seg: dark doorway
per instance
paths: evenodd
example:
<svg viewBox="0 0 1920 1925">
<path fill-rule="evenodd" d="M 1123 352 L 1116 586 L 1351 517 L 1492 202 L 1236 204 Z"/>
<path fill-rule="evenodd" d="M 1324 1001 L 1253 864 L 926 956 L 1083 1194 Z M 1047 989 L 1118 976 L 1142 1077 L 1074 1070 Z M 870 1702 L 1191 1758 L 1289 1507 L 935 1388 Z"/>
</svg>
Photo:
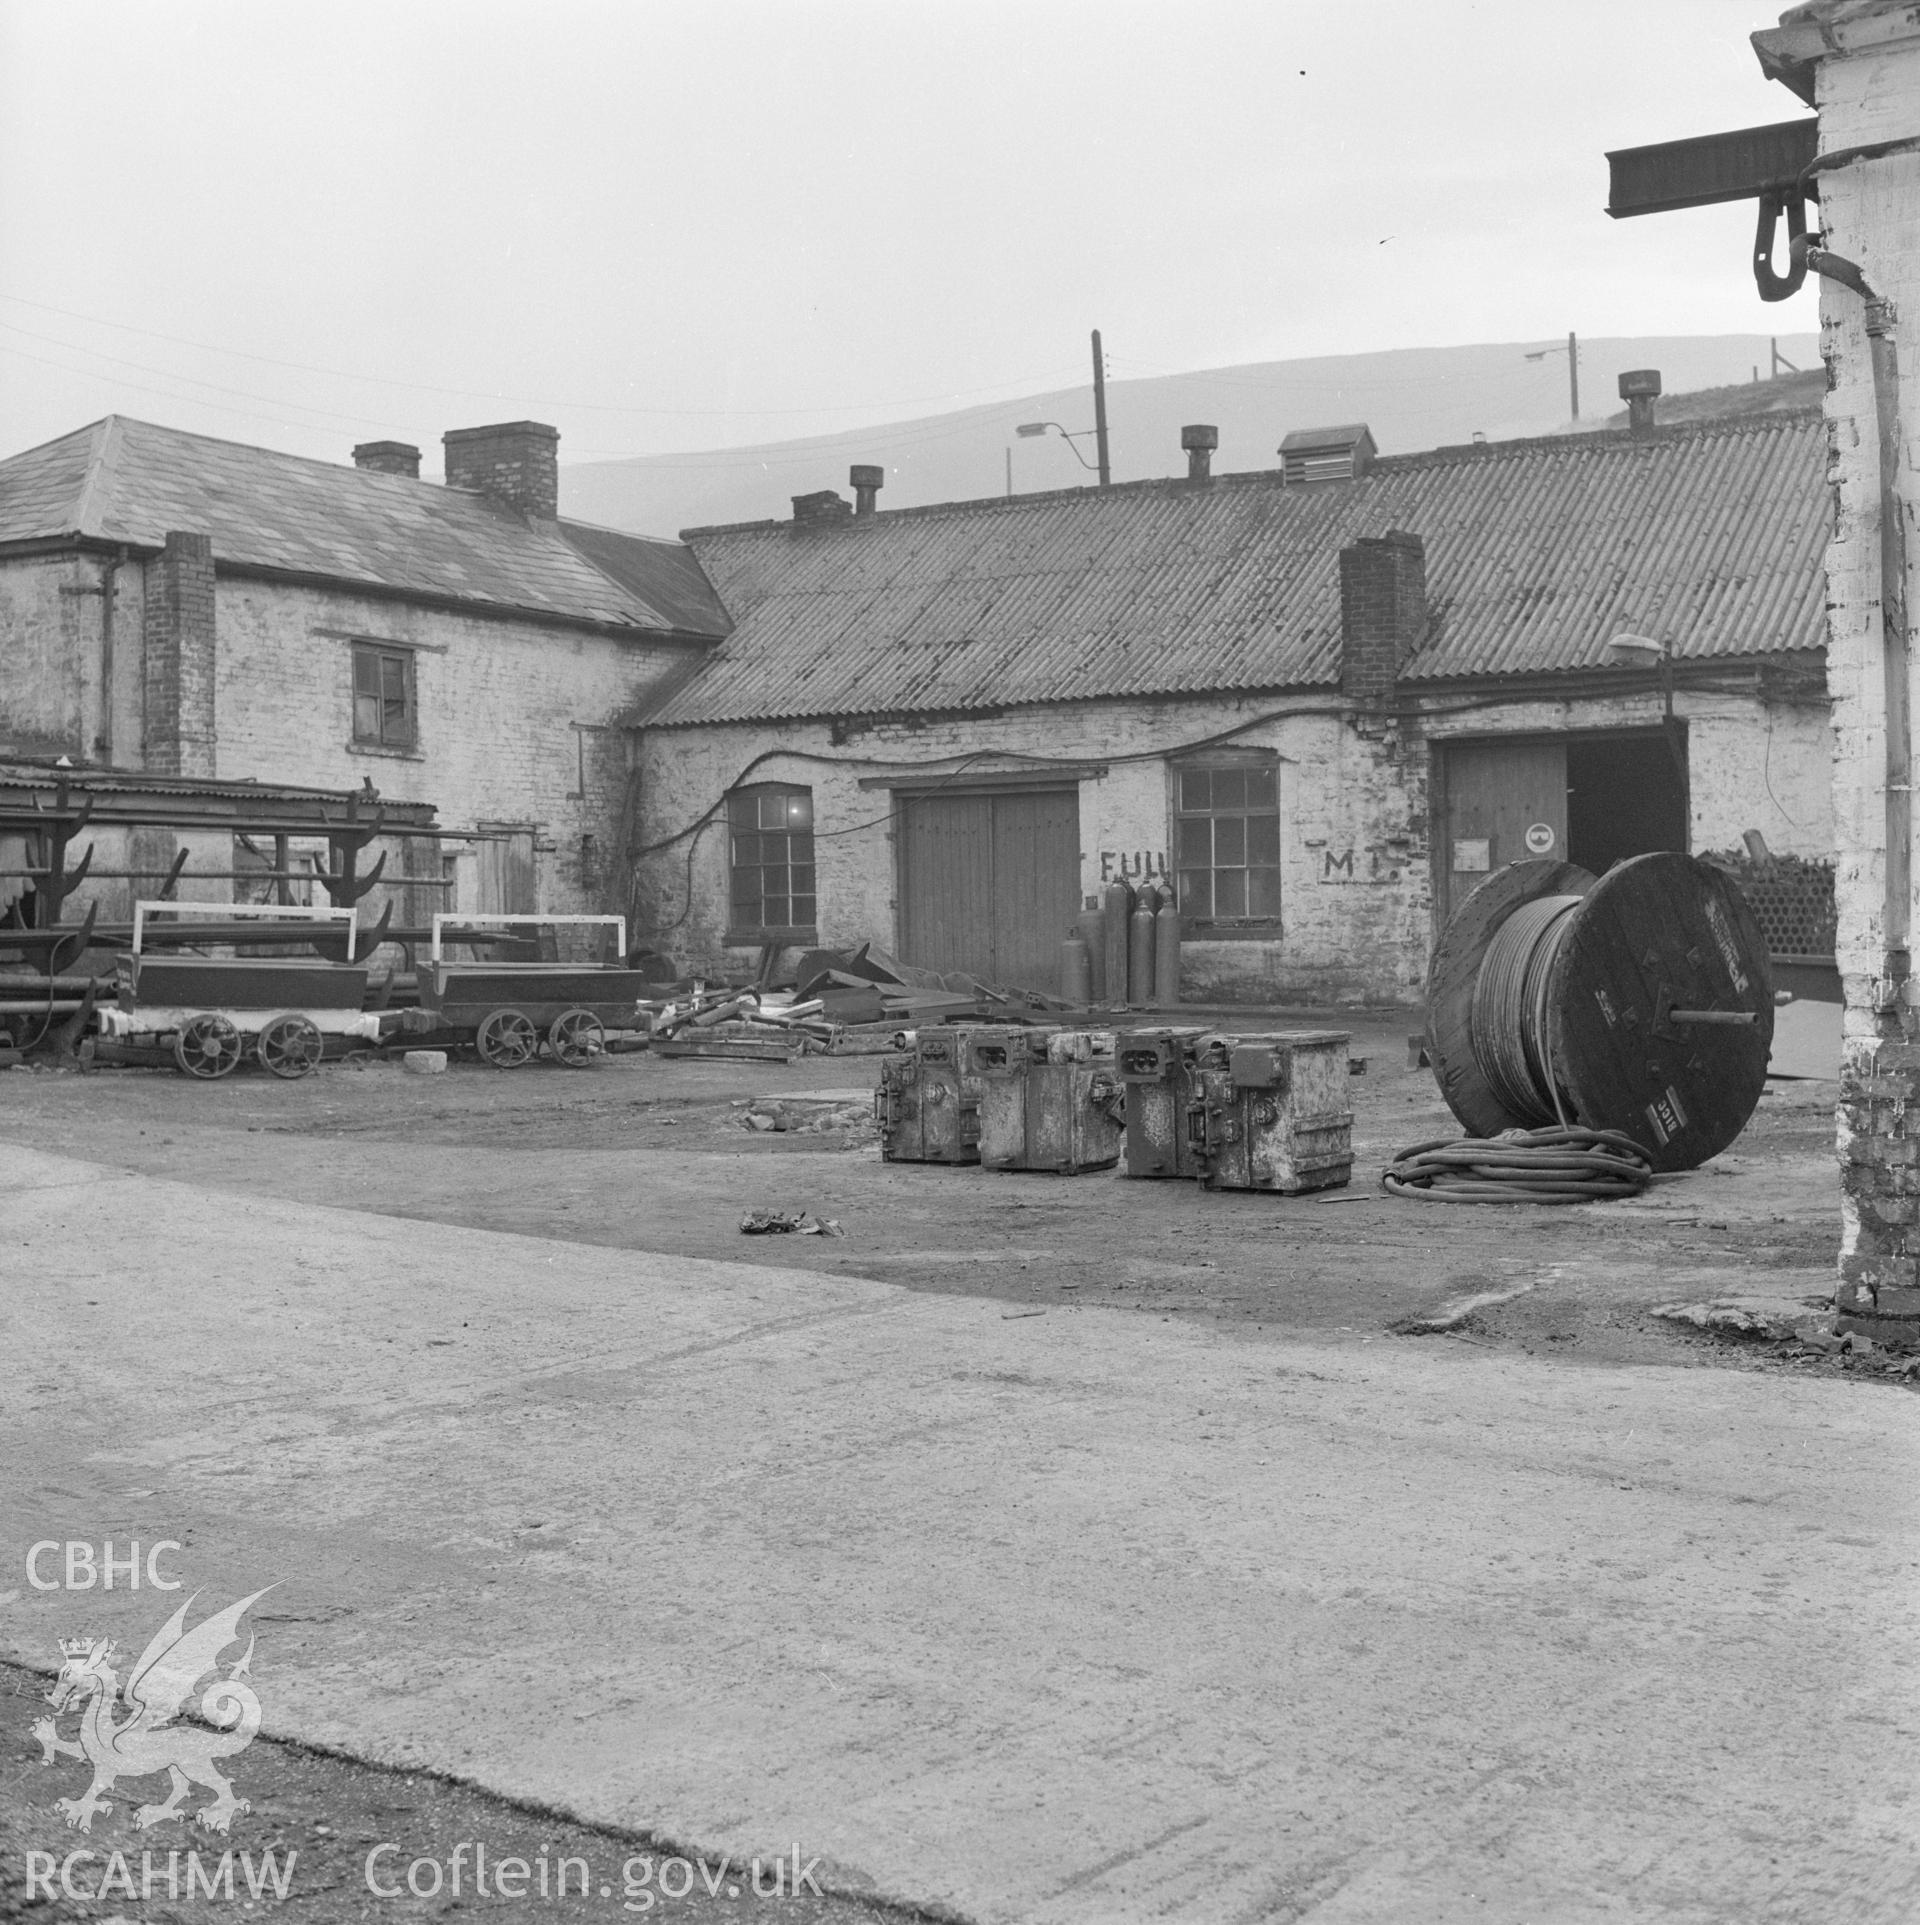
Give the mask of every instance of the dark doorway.
<svg viewBox="0 0 1920 1925">
<path fill-rule="evenodd" d="M 1671 734 L 1566 738 L 1566 835 L 1568 859 L 1598 876 L 1618 861 L 1653 851 L 1687 852 L 1688 807 L 1684 735 L 1677 729 Z"/>
</svg>

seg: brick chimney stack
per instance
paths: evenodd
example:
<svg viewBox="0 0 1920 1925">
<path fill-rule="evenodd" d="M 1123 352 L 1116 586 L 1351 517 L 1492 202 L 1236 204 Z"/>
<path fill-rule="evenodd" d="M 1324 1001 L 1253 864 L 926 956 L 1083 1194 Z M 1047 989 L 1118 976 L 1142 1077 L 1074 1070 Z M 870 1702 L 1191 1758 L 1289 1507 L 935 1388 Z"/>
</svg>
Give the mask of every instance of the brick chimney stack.
<svg viewBox="0 0 1920 1925">
<path fill-rule="evenodd" d="M 853 509 L 835 490 L 822 490 L 792 497 L 793 525 L 796 532 L 805 533 L 846 526 L 853 519 Z"/>
<path fill-rule="evenodd" d="M 1340 666 L 1342 694 L 1362 707 L 1384 707 L 1392 702 L 1400 670 L 1425 635 L 1428 616 L 1423 541 L 1417 534 L 1392 530 L 1383 536 L 1359 539 L 1340 551 L 1341 626 Z"/>
<path fill-rule="evenodd" d="M 450 488 L 480 492 L 515 508 L 532 519 L 553 520 L 558 515 L 557 428 L 529 420 L 450 431 L 443 435 L 446 485 Z"/>
<path fill-rule="evenodd" d="M 215 607 L 215 570 L 211 538 L 202 532 L 168 531 L 162 552 L 145 564 L 143 697 L 145 711 L 143 758 L 146 769 L 170 775 L 213 777 L 216 769 L 215 694 L 216 654 Z"/>
<path fill-rule="evenodd" d="M 419 479 L 422 455 L 419 447 L 393 440 L 381 440 L 356 445 L 352 452 L 354 464 L 359 470 Z"/>
</svg>

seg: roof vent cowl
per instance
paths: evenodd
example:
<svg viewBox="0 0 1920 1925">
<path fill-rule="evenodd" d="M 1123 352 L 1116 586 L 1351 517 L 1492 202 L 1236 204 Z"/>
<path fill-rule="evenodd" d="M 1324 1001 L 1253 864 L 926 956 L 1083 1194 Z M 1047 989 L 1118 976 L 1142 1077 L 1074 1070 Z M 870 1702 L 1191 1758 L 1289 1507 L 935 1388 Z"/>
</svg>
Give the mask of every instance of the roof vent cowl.
<svg viewBox="0 0 1920 1925">
<path fill-rule="evenodd" d="M 1618 394 L 1628 405 L 1628 435 L 1635 439 L 1647 439 L 1656 433 L 1655 403 L 1662 390 L 1662 376 L 1657 368 L 1623 371 L 1618 378 Z"/>
<path fill-rule="evenodd" d="M 1195 484 L 1205 484 L 1211 481 L 1211 458 L 1219 443 L 1219 431 L 1217 426 L 1209 424 L 1189 424 L 1182 427 L 1180 445 L 1187 454 L 1189 465 L 1188 481 Z"/>
<path fill-rule="evenodd" d="M 867 518 L 877 512 L 877 494 L 884 485 L 885 471 L 882 466 L 873 464 L 853 464 L 849 470 L 849 482 L 855 493 L 855 518 Z"/>
</svg>

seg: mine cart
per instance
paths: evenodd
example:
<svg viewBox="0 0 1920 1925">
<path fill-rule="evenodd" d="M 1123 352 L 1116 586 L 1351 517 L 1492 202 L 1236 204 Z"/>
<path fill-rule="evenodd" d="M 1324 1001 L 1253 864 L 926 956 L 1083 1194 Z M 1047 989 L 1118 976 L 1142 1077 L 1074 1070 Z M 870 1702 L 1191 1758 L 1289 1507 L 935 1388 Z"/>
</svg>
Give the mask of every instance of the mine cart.
<svg viewBox="0 0 1920 1925">
<path fill-rule="evenodd" d="M 137 1049 L 169 1050 L 181 1071 L 206 1080 L 230 1074 L 248 1054 L 276 1076 L 292 1079 L 306 1075 L 321 1063 L 328 1037 L 378 1042 L 380 1018 L 364 1011 L 369 967 L 356 960 L 356 911 L 282 906 L 141 901 L 135 905 L 131 952 L 118 958 L 115 1003 L 96 1012 L 101 1036 Z M 337 952 L 344 960 L 308 955 L 245 956 L 155 951 L 150 945 L 156 917 L 175 923 L 201 915 L 212 920 L 195 938 L 206 948 L 313 947 Z"/>
<path fill-rule="evenodd" d="M 418 974 L 422 1020 L 458 1041 L 470 1041 L 483 1061 L 503 1070 L 532 1062 L 544 1042 L 556 1061 L 571 1068 L 586 1068 L 604 1053 L 606 1030 L 636 1028 L 638 1002 L 650 987 L 643 972 L 625 966 L 625 918 L 599 915 L 551 916 L 438 914 L 433 919 L 430 961 Z M 614 961 L 563 960 L 562 948 L 584 949 L 583 938 L 592 927 L 611 931 Z M 489 952 L 463 961 L 448 957 L 451 948 Z"/>
</svg>

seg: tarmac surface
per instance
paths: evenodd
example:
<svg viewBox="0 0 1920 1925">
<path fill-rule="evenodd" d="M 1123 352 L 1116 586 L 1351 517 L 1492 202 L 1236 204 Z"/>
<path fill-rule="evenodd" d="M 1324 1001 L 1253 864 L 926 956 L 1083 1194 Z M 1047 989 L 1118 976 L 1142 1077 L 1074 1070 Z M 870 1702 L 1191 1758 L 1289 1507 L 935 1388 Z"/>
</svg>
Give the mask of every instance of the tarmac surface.
<svg viewBox="0 0 1920 1925">
<path fill-rule="evenodd" d="M 737 1861 L 799 1849 L 825 1887 L 984 1920 L 1908 1920 L 1920 1875 L 1918 1404 L 1899 1385 L 1675 1334 L 1646 1317 L 1650 1303 L 1760 1277 L 1773 1292 L 1824 1285 L 1833 1171 L 1817 1108 L 1765 1113 L 1722 1166 L 1612 1210 L 1425 1211 L 1354 1190 L 1346 1203 L 1200 1197 L 1182 1187 L 890 1169 L 854 1140 L 749 1136 L 735 1091 L 854 1082 L 862 1065 L 670 1065 L 629 1058 L 592 1077 L 327 1071 L 307 1085 L 197 1087 L 162 1076 L 0 1079 L 0 1273 L 10 1392 L 0 1412 L 0 1654 L 47 1671 L 59 1637 L 99 1631 L 133 1652 L 189 1591 L 198 1615 L 262 1588 L 253 1671 L 270 1735 L 472 1785 L 627 1837 Z M 38 1591 L 23 1572 L 33 1542 L 175 1539 L 183 1593 Z M 1430 1092 L 1375 1049 L 1356 1091 L 1364 1150 L 1435 1131 Z M 847 1221 L 847 1237 L 748 1244 L 731 1227 L 747 1204 L 808 1207 Z M 1482 1297 L 1451 1339 L 1393 1336 L 1393 1324 Z M 123 1806 L 93 1839 L 64 1842 L 135 1849 Z"/>
</svg>

